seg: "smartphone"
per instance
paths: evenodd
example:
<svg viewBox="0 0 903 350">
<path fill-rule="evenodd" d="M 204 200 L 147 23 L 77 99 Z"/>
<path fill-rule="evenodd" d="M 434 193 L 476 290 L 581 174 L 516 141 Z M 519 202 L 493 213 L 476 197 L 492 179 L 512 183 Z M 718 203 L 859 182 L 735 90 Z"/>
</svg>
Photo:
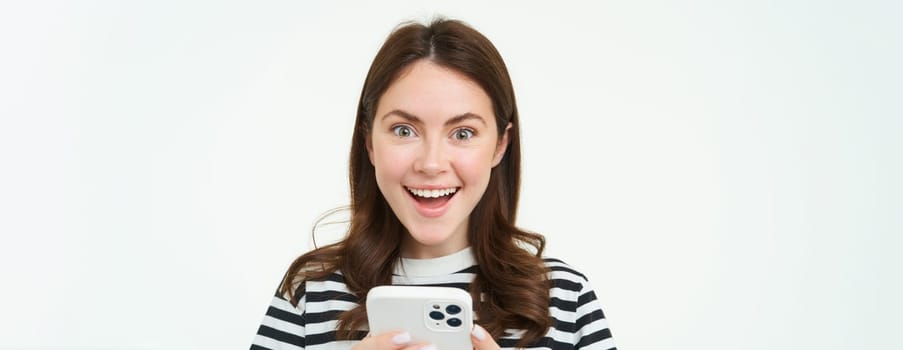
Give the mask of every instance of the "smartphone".
<svg viewBox="0 0 903 350">
<path fill-rule="evenodd" d="M 471 295 L 461 289 L 450 287 L 408 286 L 386 285 L 372 288 L 367 295 L 366 306 L 368 321 L 371 334 L 378 334 L 390 331 L 404 330 L 410 332 L 413 342 L 435 344 L 438 350 L 460 350 L 473 348 L 470 336 L 473 325 L 473 313 Z"/>
</svg>

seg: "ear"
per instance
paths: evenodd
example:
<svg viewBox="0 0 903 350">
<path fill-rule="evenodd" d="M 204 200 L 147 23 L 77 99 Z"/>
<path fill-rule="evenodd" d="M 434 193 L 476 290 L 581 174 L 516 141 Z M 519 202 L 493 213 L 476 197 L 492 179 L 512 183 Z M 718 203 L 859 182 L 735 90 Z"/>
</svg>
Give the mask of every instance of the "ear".
<svg viewBox="0 0 903 350">
<path fill-rule="evenodd" d="M 365 145 L 368 156 L 369 162 L 370 160 L 371 165 L 373 165 L 373 159 L 372 140 L 369 134 L 364 137 L 365 139 Z"/>
<path fill-rule="evenodd" d="M 492 164 L 492 168 L 496 166 L 500 163 L 503 158 L 506 151 L 509 143 L 509 139 L 510 129 L 512 128 L 512 124 L 509 122 L 506 126 L 504 131 L 496 147 Z"/>
</svg>

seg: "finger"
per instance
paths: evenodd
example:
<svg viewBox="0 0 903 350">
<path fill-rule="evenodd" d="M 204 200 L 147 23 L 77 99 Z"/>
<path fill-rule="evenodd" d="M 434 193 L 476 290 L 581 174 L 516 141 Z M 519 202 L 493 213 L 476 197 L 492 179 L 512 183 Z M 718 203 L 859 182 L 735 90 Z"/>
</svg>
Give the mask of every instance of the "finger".
<svg viewBox="0 0 903 350">
<path fill-rule="evenodd" d="M 475 324 L 471 333 L 471 338 L 473 346 L 475 350 L 499 350 L 500 348 L 498 345 L 481 326 Z"/>
<path fill-rule="evenodd" d="M 412 343 L 412 345 L 410 345 L 402 349 L 403 350 L 437 350 L 437 348 L 434 344 L 428 343 Z"/>
<path fill-rule="evenodd" d="M 376 335 L 371 334 L 359 343 L 360 347 L 357 347 L 361 350 L 372 349 L 401 349 L 411 344 L 411 334 L 405 331 L 393 331 L 391 332 L 387 332 Z"/>
<path fill-rule="evenodd" d="M 398 331 L 396 332 L 389 333 L 379 336 L 384 338 L 378 340 L 384 343 L 388 340 L 389 344 L 383 346 L 390 346 L 394 349 L 407 350 L 437 350 L 436 346 L 432 344 L 412 341 L 411 333 L 404 331 Z M 382 347 L 379 349 L 386 349 L 386 347 Z"/>
</svg>

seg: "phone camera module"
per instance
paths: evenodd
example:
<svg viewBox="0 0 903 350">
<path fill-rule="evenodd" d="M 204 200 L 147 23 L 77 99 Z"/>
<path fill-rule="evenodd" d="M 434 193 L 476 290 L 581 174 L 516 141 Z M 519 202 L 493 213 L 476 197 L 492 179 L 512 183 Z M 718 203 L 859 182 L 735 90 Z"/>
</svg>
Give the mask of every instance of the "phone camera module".
<svg viewBox="0 0 903 350">
<path fill-rule="evenodd" d="M 460 307 L 456 305 L 448 305 L 446 308 L 446 312 L 449 314 L 454 315 L 459 313 L 462 311 L 461 307 Z"/>
<path fill-rule="evenodd" d="M 437 311 L 433 311 L 429 313 L 429 317 L 435 320 L 441 320 L 444 318 L 444 314 L 441 312 Z"/>
<path fill-rule="evenodd" d="M 458 327 L 462 325 L 462 321 L 460 319 L 456 318 L 451 318 L 446 321 L 449 326 L 454 327 Z"/>
</svg>

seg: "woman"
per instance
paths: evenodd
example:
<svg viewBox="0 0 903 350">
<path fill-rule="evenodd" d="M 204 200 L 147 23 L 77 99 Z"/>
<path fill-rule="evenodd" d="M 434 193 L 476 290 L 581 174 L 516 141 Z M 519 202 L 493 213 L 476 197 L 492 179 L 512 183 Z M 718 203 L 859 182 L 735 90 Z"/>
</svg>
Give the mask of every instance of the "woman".
<svg viewBox="0 0 903 350">
<path fill-rule="evenodd" d="M 360 350 L 431 349 L 430 344 L 413 344 L 405 331 L 368 335 L 365 302 L 366 293 L 375 286 L 390 284 L 438 285 L 453 286 L 469 291 L 474 300 L 475 326 L 471 335 L 474 349 L 523 348 L 569 349 L 574 348 L 614 349 L 604 314 L 586 277 L 559 260 L 541 257 L 546 242 L 541 235 L 524 231 L 514 226 L 519 192 L 520 170 L 519 124 L 513 88 L 502 58 L 488 39 L 462 22 L 440 19 L 426 25 L 411 23 L 400 26 L 388 38 L 373 61 L 361 93 L 350 154 L 351 223 L 344 240 L 303 254 L 290 266 L 256 336 L 252 349 L 342 348 Z"/>
</svg>

